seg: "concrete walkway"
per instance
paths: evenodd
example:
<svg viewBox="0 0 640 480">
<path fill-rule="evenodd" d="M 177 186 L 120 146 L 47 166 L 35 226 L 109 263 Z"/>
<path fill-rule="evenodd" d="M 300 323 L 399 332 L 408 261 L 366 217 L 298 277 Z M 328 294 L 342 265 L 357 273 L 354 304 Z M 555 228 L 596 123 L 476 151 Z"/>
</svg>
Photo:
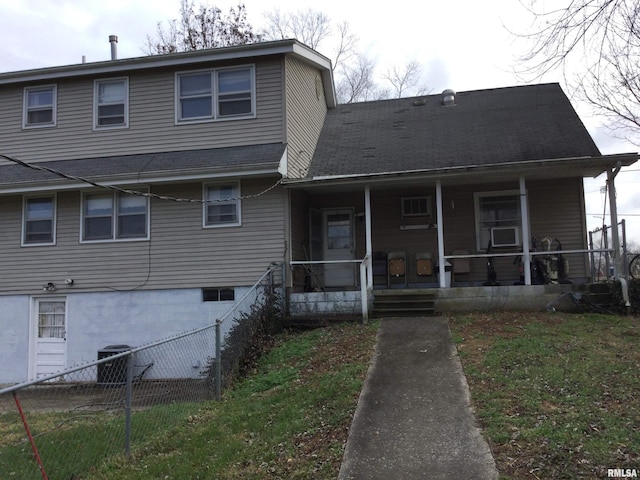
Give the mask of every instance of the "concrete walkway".
<svg viewBox="0 0 640 480">
<path fill-rule="evenodd" d="M 368 372 L 351 428 L 338 480 L 443 479 L 470 480 L 495 480 L 498 475 L 489 447 L 481 435 L 470 407 L 468 386 L 445 319 L 440 317 L 423 318 L 389 318 L 381 321 L 376 354 Z"/>
</svg>

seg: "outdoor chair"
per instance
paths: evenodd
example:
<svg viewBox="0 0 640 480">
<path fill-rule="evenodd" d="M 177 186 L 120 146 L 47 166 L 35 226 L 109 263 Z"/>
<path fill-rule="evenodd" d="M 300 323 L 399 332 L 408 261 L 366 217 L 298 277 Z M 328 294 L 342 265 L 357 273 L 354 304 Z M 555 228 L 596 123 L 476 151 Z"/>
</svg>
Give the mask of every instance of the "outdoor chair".
<svg viewBox="0 0 640 480">
<path fill-rule="evenodd" d="M 455 258 L 451 259 L 452 265 L 452 284 L 455 285 L 459 281 L 459 277 L 466 276 L 470 287 L 472 284 L 472 280 L 471 263 L 470 258 Z M 466 250 L 456 250 L 452 252 L 452 255 L 469 255 L 469 252 Z"/>
<path fill-rule="evenodd" d="M 407 280 L 406 271 L 407 269 L 406 252 L 397 251 L 388 253 L 388 262 L 389 266 L 388 273 L 388 283 L 391 287 L 394 283 L 406 286 L 407 284 Z"/>
<path fill-rule="evenodd" d="M 434 273 L 432 256 L 431 253 L 425 252 L 416 253 L 416 269 L 417 283 L 419 283 L 418 280 L 425 280 L 428 278 L 432 278 Z"/>
</svg>

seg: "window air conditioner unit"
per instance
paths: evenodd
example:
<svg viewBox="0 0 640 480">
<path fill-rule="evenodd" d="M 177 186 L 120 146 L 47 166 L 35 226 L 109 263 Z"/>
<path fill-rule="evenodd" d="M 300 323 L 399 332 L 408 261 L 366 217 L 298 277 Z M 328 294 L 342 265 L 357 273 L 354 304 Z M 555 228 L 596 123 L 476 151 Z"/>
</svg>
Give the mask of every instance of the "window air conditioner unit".
<svg viewBox="0 0 640 480">
<path fill-rule="evenodd" d="M 491 241 L 492 247 L 512 247 L 520 245 L 519 230 L 515 225 L 511 227 L 497 227 L 491 228 Z"/>
</svg>

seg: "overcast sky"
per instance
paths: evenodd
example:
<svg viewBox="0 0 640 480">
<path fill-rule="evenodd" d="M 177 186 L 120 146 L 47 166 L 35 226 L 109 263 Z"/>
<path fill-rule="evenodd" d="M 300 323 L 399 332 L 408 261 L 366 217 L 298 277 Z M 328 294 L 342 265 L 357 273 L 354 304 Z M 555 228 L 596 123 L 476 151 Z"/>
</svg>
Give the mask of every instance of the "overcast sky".
<svg viewBox="0 0 640 480">
<path fill-rule="evenodd" d="M 380 73 L 390 66 L 416 60 L 422 64 L 423 83 L 436 93 L 448 88 L 461 91 L 520 85 L 524 82 L 513 73 L 518 55 L 526 46 L 508 31 L 525 32 L 532 21 L 518 0 L 460 0 L 386 3 L 337 0 L 318 2 L 307 0 L 244 0 L 250 21 L 256 31 L 263 25 L 263 13 L 274 8 L 287 11 L 311 8 L 319 9 L 337 22 L 347 20 L 359 38 L 360 49 L 377 61 Z M 84 55 L 87 62 L 108 60 L 110 56 L 109 34 L 119 35 L 118 56 L 122 58 L 142 56 L 146 35 L 155 33 L 157 22 L 178 17 L 180 0 L 0 0 L 0 72 L 4 72 L 80 63 Z M 640 245 L 640 190 L 635 187 L 640 181 L 640 164 L 617 176 L 618 212 L 627 220 L 628 235 Z M 589 107 L 572 99 L 575 107 L 603 154 L 637 152 L 640 147 L 609 137 Z M 602 224 L 604 195 L 599 192 L 606 179 L 585 180 L 588 228 L 592 229 Z M 545 82 L 559 82 L 568 93 L 561 74 L 556 71 L 541 80 Z M 217 0 L 208 2 L 226 11 L 238 2 Z"/>
</svg>

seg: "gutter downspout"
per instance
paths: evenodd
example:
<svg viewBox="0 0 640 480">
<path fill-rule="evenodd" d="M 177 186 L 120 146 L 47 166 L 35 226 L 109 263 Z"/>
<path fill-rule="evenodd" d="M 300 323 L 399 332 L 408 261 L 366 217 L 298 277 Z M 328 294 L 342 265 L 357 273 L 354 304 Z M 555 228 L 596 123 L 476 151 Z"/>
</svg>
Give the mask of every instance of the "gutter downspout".
<svg viewBox="0 0 640 480">
<path fill-rule="evenodd" d="M 612 233 L 613 261 L 613 277 L 621 283 L 622 293 L 626 308 L 631 307 L 630 303 L 627 282 L 623 275 L 624 271 L 622 263 L 622 257 L 618 227 L 617 206 L 615 186 L 615 178 L 621 170 L 621 162 L 618 161 L 615 168 L 611 169 L 607 169 L 607 179 L 609 198 L 610 212 Z"/>
<path fill-rule="evenodd" d="M 443 223 L 443 213 L 442 190 L 441 180 L 439 178 L 436 183 L 437 228 L 438 247 L 439 283 L 439 288 L 445 288 L 446 284 L 445 275 L 446 265 L 444 244 Z"/>
<path fill-rule="evenodd" d="M 521 175 L 519 179 L 520 201 L 522 225 L 522 240 L 523 256 L 522 256 L 524 272 L 524 282 L 526 286 L 531 286 L 531 271 L 530 267 L 531 261 L 530 246 L 529 218 L 526 185 L 524 176 Z"/>
</svg>

